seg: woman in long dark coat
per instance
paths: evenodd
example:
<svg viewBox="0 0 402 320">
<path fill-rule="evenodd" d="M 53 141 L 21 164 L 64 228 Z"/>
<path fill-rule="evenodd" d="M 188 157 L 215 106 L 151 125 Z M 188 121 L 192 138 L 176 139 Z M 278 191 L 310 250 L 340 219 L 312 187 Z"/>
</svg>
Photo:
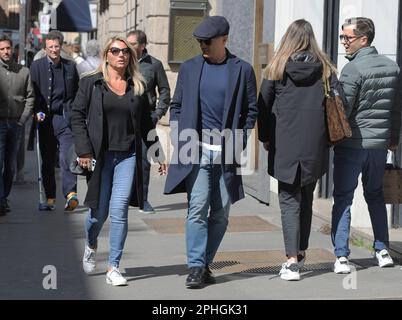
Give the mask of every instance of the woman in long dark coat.
<svg viewBox="0 0 402 320">
<path fill-rule="evenodd" d="M 324 110 L 324 91 L 323 80 L 329 78 L 332 85 L 341 90 L 336 77 L 336 69 L 325 54 L 319 49 L 310 23 L 304 20 L 297 20 L 289 26 L 273 59 L 264 72 L 264 80 L 261 86 L 258 102 L 259 112 L 258 124 L 259 134 L 259 140 L 264 143 L 264 147 L 268 152 L 268 173 L 278 180 L 278 189 L 284 239 L 287 262 L 283 264 L 280 275 L 283 280 L 300 280 L 299 270 L 304 263 L 311 225 L 313 193 L 318 179 L 327 171 L 328 144 Z"/>
<path fill-rule="evenodd" d="M 106 219 L 110 215 L 110 249 L 106 282 L 114 286 L 126 285 L 128 281 L 120 274 L 119 267 L 128 228 L 128 205 L 137 203 L 142 207 L 142 179 L 141 156 L 142 140 L 150 147 L 151 142 L 147 140 L 147 135 L 154 126 L 151 118 L 149 104 L 143 79 L 140 73 L 135 52 L 124 38 L 116 36 L 108 40 L 103 53 L 103 61 L 97 72 L 81 79 L 78 92 L 73 105 L 72 116 L 72 129 L 74 136 L 75 148 L 79 158 L 78 163 L 84 168 L 93 171 L 88 179 L 88 191 L 86 196 L 85 203 L 90 209 L 85 223 L 86 233 L 86 242 L 83 260 L 83 268 L 86 273 L 91 273 L 95 271 L 95 258 L 98 236 Z M 97 162 L 93 169 L 94 158 Z M 140 162 L 136 160 L 138 154 Z"/>
</svg>

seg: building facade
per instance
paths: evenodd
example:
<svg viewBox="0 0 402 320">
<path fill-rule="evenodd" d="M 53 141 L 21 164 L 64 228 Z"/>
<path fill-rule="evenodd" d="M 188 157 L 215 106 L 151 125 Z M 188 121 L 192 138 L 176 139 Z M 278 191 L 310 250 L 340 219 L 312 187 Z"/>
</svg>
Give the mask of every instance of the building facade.
<svg viewBox="0 0 402 320">
<path fill-rule="evenodd" d="M 19 27 L 19 0 L 0 0 L 0 29 L 18 29 Z"/>
<path fill-rule="evenodd" d="M 289 24 L 296 19 L 303 18 L 311 22 L 315 31 L 317 39 L 324 49 L 341 70 L 346 63 L 345 54 L 338 38 L 340 26 L 346 17 L 365 16 L 372 18 L 376 26 L 376 35 L 374 43 L 380 53 L 385 54 L 402 65 L 402 0 L 377 1 L 373 0 L 247 0 L 90 0 L 98 5 L 97 26 L 96 35 L 101 44 L 112 35 L 126 35 L 130 30 L 141 29 L 147 33 L 149 43 L 148 48 L 149 52 L 163 62 L 172 89 L 174 90 L 178 71 L 181 62 L 201 52 L 197 43 L 192 36 L 192 31 L 205 15 L 225 15 L 231 26 L 228 47 L 233 53 L 252 64 L 255 70 L 258 84 L 263 70 Z M 277 182 L 267 175 L 267 154 L 254 135 L 251 142 L 253 155 L 252 164 L 253 173 L 244 176 L 246 192 L 266 203 L 270 203 L 270 193 L 277 193 Z M 19 26 L 19 0 L 0 0 L 0 30 L 10 32 L 13 38 L 17 39 Z M 370 227 L 370 221 L 363 195 L 362 188 L 359 184 L 353 205 L 352 225 L 358 227 Z M 326 199 L 330 208 L 332 191 L 332 171 L 319 181 L 316 193 L 317 197 Z M 402 209 L 400 205 L 388 205 L 390 226 L 398 227 L 402 225 Z M 28 19 L 34 20 L 40 7 L 39 0 L 29 1 Z M 401 150 L 397 150 L 397 156 L 401 161 Z M 330 168 L 332 168 L 332 152 L 330 158 Z M 84 40 L 91 35 L 83 35 Z"/>
</svg>

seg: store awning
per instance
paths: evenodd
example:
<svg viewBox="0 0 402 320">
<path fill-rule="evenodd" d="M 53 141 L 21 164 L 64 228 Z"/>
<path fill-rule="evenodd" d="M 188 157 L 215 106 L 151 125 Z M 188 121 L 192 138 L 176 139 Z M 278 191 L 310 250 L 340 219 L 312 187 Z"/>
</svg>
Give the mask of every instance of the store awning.
<svg viewBox="0 0 402 320">
<path fill-rule="evenodd" d="M 57 8 L 57 29 L 61 31 L 68 32 L 89 32 L 93 30 L 90 13 L 88 0 L 63 0 Z"/>
</svg>

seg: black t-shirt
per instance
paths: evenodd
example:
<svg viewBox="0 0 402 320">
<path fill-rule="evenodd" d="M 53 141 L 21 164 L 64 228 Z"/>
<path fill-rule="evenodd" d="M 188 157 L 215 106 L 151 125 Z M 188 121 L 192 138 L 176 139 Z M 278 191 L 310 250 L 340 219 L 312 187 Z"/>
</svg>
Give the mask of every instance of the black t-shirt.
<svg viewBox="0 0 402 320">
<path fill-rule="evenodd" d="M 129 151 L 134 142 L 135 138 L 135 133 L 132 121 L 131 113 L 133 106 L 133 92 L 129 89 L 124 95 L 120 96 L 109 89 L 106 89 L 104 93 L 103 106 L 106 131 L 105 131 L 107 142 L 107 150 L 112 151 Z"/>
</svg>

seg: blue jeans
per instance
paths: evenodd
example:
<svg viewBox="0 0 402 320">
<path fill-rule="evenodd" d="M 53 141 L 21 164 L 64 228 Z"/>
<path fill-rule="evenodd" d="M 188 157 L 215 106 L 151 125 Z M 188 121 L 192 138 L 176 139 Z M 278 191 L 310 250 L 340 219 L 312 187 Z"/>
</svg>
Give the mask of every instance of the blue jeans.
<svg viewBox="0 0 402 320">
<path fill-rule="evenodd" d="M 13 179 L 16 172 L 17 160 L 17 154 L 22 134 L 22 126 L 16 122 L 0 121 L 0 173 L 2 173 L 0 180 L 0 201 L 3 202 L 9 195 L 11 190 L 12 184 Z"/>
<path fill-rule="evenodd" d="M 128 210 L 134 176 L 136 161 L 136 156 L 133 151 L 121 152 L 106 151 L 105 154 L 105 159 L 101 174 L 101 182 L 98 209 L 90 209 L 85 223 L 88 245 L 92 248 L 97 248 L 97 238 L 105 221 L 110 213 L 110 227 L 109 244 L 110 248 L 109 259 L 109 266 L 114 267 L 119 267 L 119 263 L 121 258 L 128 228 Z"/>
<path fill-rule="evenodd" d="M 148 149 L 145 143 L 143 141 L 142 143 L 142 158 L 143 178 L 143 200 L 146 201 L 148 200 L 148 193 L 150 177 L 151 164 L 147 157 L 147 153 Z"/>
<path fill-rule="evenodd" d="M 361 172 L 365 200 L 368 206 L 371 221 L 374 235 L 374 241 L 373 246 L 375 250 L 379 250 L 386 249 L 389 244 L 388 227 L 386 207 L 384 202 L 383 189 L 383 178 L 386 161 L 387 150 L 377 149 L 356 149 L 340 147 L 334 148 L 334 190 L 333 195 L 334 199 L 334 203 L 332 211 L 332 232 L 331 230 L 332 241 L 335 248 L 334 252 L 337 257 L 343 256 L 347 257 L 350 253 L 349 244 L 349 239 L 351 215 L 350 209 L 353 201 L 354 192 L 358 184 L 358 177 Z"/>
<path fill-rule="evenodd" d="M 186 240 L 188 267 L 203 267 L 207 266 L 212 262 L 225 233 L 227 228 L 230 205 L 230 200 L 223 177 L 222 168 L 220 162 L 214 165 L 214 161 L 220 159 L 222 153 L 203 149 L 200 164 L 194 164 L 192 171 L 186 179 L 186 183 L 188 203 L 188 211 L 186 227 Z"/>
</svg>

